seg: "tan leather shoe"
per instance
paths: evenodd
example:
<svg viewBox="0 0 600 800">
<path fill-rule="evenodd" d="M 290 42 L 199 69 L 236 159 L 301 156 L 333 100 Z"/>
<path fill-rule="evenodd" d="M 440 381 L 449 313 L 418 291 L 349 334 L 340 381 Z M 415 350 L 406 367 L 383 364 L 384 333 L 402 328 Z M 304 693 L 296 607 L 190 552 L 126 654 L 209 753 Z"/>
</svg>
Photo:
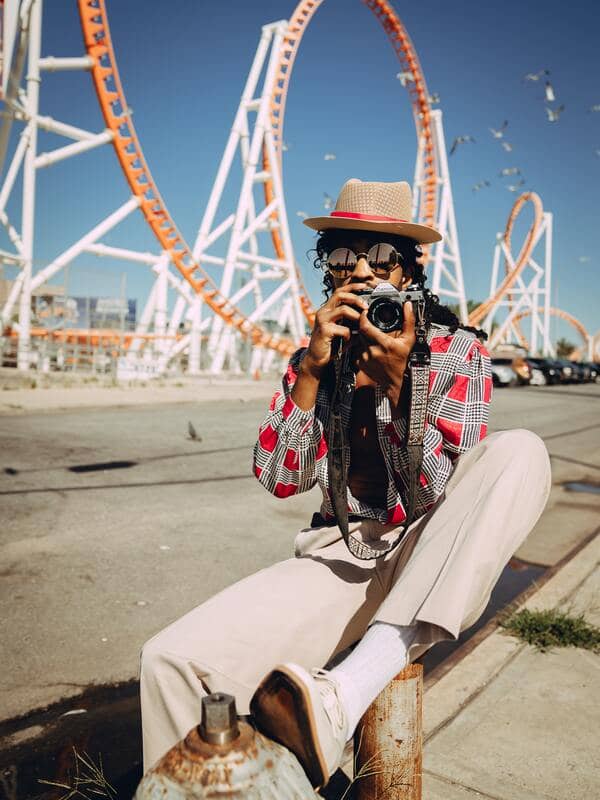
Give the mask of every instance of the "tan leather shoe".
<svg viewBox="0 0 600 800">
<path fill-rule="evenodd" d="M 338 684 L 326 670 L 315 669 L 310 673 L 298 665 L 287 663 L 278 666 L 264 678 L 252 697 L 250 709 L 257 727 L 264 734 L 285 746 L 295 754 L 315 789 L 326 785 L 330 777 L 341 764 L 347 736 L 347 717 L 340 699 Z"/>
</svg>

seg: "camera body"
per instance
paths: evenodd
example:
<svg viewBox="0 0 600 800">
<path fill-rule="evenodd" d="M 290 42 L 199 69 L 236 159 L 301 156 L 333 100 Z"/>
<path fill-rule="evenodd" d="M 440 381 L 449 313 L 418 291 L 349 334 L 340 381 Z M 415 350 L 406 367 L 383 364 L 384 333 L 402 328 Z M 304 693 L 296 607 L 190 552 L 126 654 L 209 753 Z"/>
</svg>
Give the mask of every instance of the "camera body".
<svg viewBox="0 0 600 800">
<path fill-rule="evenodd" d="M 405 302 L 411 301 L 417 319 L 422 318 L 425 304 L 425 298 L 423 290 L 417 285 L 412 285 L 403 290 L 398 289 L 388 282 L 382 282 L 373 289 L 359 292 L 360 297 L 368 304 L 367 317 L 372 324 L 384 333 L 388 333 L 402 329 L 404 320 L 403 306 Z"/>
</svg>

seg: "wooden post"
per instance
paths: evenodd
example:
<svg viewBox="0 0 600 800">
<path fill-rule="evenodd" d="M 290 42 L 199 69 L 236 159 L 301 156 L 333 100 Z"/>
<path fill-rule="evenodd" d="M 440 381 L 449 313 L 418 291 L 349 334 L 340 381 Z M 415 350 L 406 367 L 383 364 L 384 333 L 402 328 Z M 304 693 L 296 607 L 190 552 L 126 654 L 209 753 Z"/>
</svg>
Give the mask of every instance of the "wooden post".
<svg viewBox="0 0 600 800">
<path fill-rule="evenodd" d="M 419 664 L 411 664 L 395 677 L 368 708 L 357 727 L 354 739 L 355 767 L 355 782 L 353 788 L 355 800 L 422 800 L 422 717 L 423 667 Z"/>
</svg>

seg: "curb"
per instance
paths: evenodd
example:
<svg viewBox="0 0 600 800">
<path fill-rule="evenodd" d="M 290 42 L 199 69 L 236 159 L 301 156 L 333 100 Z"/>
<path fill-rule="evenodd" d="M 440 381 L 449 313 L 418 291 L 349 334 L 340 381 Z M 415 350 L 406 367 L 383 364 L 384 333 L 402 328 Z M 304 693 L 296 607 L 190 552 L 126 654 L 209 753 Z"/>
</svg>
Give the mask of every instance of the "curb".
<svg viewBox="0 0 600 800">
<path fill-rule="evenodd" d="M 428 741 L 449 724 L 465 706 L 475 699 L 488 684 L 523 650 L 530 646 L 498 628 L 498 614 L 457 652 L 449 665 L 441 663 L 439 676 L 434 669 L 425 687 L 424 720 L 424 742 Z M 571 597 L 595 569 L 600 558 L 600 529 L 597 529 L 562 560 L 548 570 L 539 581 L 520 595 L 515 604 L 518 609 L 542 610 L 556 607 Z"/>
</svg>

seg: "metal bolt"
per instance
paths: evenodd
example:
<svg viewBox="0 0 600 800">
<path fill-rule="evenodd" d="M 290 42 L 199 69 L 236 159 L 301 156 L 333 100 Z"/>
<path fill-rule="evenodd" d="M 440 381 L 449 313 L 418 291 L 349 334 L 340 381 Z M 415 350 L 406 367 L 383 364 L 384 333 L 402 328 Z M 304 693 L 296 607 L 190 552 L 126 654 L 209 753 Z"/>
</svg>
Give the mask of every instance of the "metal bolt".
<svg viewBox="0 0 600 800">
<path fill-rule="evenodd" d="M 202 711 L 201 722 L 199 726 L 199 735 L 205 741 L 212 744 L 225 744 L 229 743 L 238 737 L 240 733 L 237 721 L 235 698 L 231 695 L 223 693 L 214 693 L 202 698 Z"/>
</svg>

